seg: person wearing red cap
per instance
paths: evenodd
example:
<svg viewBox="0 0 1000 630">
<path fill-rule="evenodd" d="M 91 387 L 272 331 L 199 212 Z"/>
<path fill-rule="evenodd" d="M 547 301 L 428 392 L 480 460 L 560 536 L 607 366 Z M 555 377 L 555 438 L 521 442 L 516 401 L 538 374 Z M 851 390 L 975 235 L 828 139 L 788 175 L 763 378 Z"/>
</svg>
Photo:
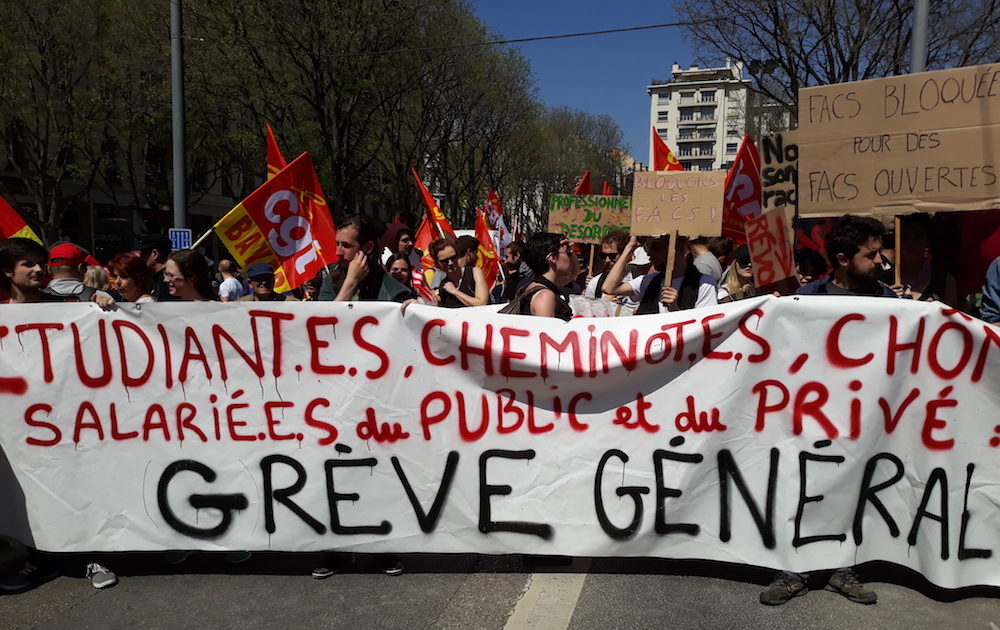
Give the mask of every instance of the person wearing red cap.
<svg viewBox="0 0 1000 630">
<path fill-rule="evenodd" d="M 48 267 L 52 278 L 44 293 L 60 298 L 64 301 L 96 302 L 104 308 L 108 308 L 115 303 L 111 295 L 84 285 L 83 280 L 88 265 L 87 254 L 79 247 L 73 243 L 65 242 L 53 246 L 49 251 Z"/>
</svg>

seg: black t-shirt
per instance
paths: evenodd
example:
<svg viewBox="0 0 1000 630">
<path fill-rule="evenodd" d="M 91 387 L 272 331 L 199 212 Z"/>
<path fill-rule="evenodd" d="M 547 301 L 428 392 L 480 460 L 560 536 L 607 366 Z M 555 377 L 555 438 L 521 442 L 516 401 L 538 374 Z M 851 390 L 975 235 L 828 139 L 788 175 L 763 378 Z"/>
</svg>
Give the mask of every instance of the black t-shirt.
<svg viewBox="0 0 1000 630">
<path fill-rule="evenodd" d="M 153 274 L 153 280 L 152 289 L 150 294 L 156 302 L 166 301 L 176 301 L 181 299 L 169 293 L 169 287 L 164 278 L 165 268 Z"/>
</svg>

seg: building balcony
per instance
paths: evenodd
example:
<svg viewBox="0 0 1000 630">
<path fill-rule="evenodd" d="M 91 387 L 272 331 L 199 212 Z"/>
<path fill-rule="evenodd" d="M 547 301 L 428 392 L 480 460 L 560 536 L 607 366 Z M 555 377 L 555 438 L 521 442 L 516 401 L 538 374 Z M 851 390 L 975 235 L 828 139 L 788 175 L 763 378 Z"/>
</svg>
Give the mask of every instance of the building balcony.
<svg viewBox="0 0 1000 630">
<path fill-rule="evenodd" d="M 714 149 L 713 151 L 694 151 L 686 153 L 682 151 L 676 156 L 680 159 L 698 159 L 702 160 L 709 159 L 714 159 L 715 155 Z"/>
<path fill-rule="evenodd" d="M 716 141 L 716 134 L 712 134 L 710 135 L 695 135 L 687 137 L 685 136 L 677 136 L 676 140 L 679 142 L 695 142 Z"/>
<path fill-rule="evenodd" d="M 689 125 L 711 123 L 715 123 L 718 119 L 714 117 L 694 117 L 689 119 L 681 118 L 677 121 L 679 125 Z"/>
</svg>

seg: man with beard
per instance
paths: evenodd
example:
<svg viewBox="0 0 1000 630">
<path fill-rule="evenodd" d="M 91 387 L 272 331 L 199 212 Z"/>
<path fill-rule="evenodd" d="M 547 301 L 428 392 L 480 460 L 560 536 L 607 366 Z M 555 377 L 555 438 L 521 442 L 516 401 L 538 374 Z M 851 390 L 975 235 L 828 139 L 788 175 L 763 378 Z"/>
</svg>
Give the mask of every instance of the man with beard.
<svg viewBox="0 0 1000 630">
<path fill-rule="evenodd" d="M 800 287 L 795 293 L 801 295 L 845 295 L 883 297 L 898 297 L 893 289 L 879 282 L 876 275 L 882 264 L 881 250 L 885 227 L 874 218 L 851 215 L 840 217 L 826 238 L 827 256 L 833 271 L 827 276 Z"/>
<path fill-rule="evenodd" d="M 882 297 L 897 297 L 893 289 L 878 282 L 876 275 L 882 267 L 881 249 L 885 228 L 880 222 L 872 218 L 844 214 L 837 222 L 826 238 L 827 256 L 833 270 L 828 276 L 802 286 L 795 292 L 800 295 L 844 295 Z M 759 596 L 761 603 L 769 605 L 782 605 L 792 598 L 807 593 L 810 574 L 780 571 Z M 865 586 L 851 568 L 840 568 L 830 576 L 827 588 L 857 603 L 872 604 L 877 603 L 877 594 Z"/>
</svg>

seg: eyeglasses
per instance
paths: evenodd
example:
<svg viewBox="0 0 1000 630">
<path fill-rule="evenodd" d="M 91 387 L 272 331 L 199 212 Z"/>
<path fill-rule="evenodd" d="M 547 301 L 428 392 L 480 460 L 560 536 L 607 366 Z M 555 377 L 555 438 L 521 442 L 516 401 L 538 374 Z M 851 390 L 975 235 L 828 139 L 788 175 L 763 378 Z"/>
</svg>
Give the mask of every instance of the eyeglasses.
<svg viewBox="0 0 1000 630">
<path fill-rule="evenodd" d="M 619 255 L 619 253 L 602 253 L 598 255 L 600 256 L 600 258 L 607 260 L 616 260 Z"/>
<path fill-rule="evenodd" d="M 167 281 L 172 281 L 184 278 L 183 274 L 174 274 L 165 272 L 163 278 Z"/>
<path fill-rule="evenodd" d="M 445 265 L 449 264 L 453 262 L 458 258 L 457 254 L 450 257 L 438 259 L 438 264 Z"/>
</svg>

